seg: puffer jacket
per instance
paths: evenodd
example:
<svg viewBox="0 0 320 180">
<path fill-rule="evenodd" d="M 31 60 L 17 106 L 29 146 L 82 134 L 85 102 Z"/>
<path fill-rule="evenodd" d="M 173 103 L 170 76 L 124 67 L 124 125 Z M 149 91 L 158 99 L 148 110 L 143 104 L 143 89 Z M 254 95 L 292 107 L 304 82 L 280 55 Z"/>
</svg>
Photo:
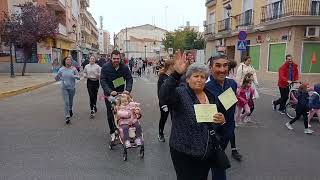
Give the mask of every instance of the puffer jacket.
<svg viewBox="0 0 320 180">
<path fill-rule="evenodd" d="M 320 109 L 320 84 L 316 84 L 314 87 L 314 91 L 311 96 L 309 100 L 309 108 L 312 109 Z"/>
<path fill-rule="evenodd" d="M 161 87 L 160 92 L 160 98 L 163 104 L 167 104 L 171 110 L 172 124 L 171 133 L 169 142 L 169 146 L 174 149 L 178 151 L 194 157 L 204 158 L 210 152 L 210 148 L 214 146 L 212 141 L 210 139 L 209 133 L 215 131 L 219 125 L 212 123 L 197 123 L 196 118 L 194 107 L 194 104 L 200 104 L 195 94 L 191 88 L 186 84 L 180 84 L 181 75 L 175 72 L 170 75 Z M 212 94 L 205 90 L 204 90 L 211 104 L 216 104 L 216 100 Z M 220 109 L 217 110 L 221 113 Z"/>
</svg>

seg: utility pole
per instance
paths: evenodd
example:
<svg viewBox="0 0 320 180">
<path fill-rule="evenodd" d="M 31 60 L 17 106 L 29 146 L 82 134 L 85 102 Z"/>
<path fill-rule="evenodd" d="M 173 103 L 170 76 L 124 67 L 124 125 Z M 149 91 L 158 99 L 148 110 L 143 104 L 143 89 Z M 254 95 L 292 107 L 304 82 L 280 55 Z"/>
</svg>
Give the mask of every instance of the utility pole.
<svg viewBox="0 0 320 180">
<path fill-rule="evenodd" d="M 126 48 L 126 55 L 127 59 L 129 54 L 128 53 L 128 43 L 127 30 L 127 26 L 126 28 L 126 44 L 125 42 Z"/>
</svg>

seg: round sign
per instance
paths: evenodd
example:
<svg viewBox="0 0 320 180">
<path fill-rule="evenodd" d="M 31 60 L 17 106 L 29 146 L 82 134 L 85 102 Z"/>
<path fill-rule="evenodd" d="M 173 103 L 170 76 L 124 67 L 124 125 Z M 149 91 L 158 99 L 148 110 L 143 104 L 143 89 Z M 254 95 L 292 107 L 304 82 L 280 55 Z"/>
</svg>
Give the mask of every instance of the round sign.
<svg viewBox="0 0 320 180">
<path fill-rule="evenodd" d="M 247 33 L 244 31 L 240 31 L 238 34 L 238 39 L 244 41 L 242 40 L 246 40 L 247 36 Z"/>
</svg>

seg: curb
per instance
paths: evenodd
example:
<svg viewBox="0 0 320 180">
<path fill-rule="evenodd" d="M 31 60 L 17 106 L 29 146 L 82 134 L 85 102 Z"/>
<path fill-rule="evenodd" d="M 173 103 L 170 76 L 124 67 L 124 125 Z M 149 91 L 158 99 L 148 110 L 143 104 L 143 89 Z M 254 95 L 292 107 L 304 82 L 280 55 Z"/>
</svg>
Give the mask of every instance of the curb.
<svg viewBox="0 0 320 180">
<path fill-rule="evenodd" d="M 0 100 L 4 98 L 13 96 L 24 93 L 29 92 L 33 90 L 38 89 L 42 87 L 46 86 L 55 82 L 57 81 L 48 81 L 50 82 L 46 82 L 44 83 L 38 84 L 31 86 L 22 88 L 17 90 L 9 91 L 1 93 L 0 94 Z"/>
</svg>

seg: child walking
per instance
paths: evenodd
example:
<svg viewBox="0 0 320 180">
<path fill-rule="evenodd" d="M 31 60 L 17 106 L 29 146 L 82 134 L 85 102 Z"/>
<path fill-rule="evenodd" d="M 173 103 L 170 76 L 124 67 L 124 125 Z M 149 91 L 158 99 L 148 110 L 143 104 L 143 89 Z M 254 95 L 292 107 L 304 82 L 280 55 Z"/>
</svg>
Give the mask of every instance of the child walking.
<svg viewBox="0 0 320 180">
<path fill-rule="evenodd" d="M 307 86 L 305 84 L 301 84 L 303 85 L 300 85 L 298 90 L 297 97 L 298 102 L 296 106 L 296 117 L 292 120 L 289 122 L 288 122 L 285 124 L 286 126 L 289 130 L 293 130 L 292 124 L 296 122 L 301 116 L 303 116 L 304 124 L 305 130 L 304 128 L 304 133 L 307 134 L 312 134 L 313 132 L 312 130 L 308 128 L 308 112 L 309 108 L 308 107 L 309 95 L 307 90 Z"/>
<path fill-rule="evenodd" d="M 310 109 L 308 117 L 308 125 L 309 129 L 311 127 L 310 122 L 311 119 L 313 118 L 314 114 L 317 114 L 319 122 L 320 122 L 320 84 L 316 84 L 315 86 L 314 84 L 314 91 L 311 96 L 309 102 L 309 107 Z"/>
<path fill-rule="evenodd" d="M 254 90 L 251 86 L 252 84 L 252 78 L 251 80 L 252 73 L 247 73 L 244 77 L 242 84 L 239 88 L 237 92 L 237 97 L 238 101 L 236 109 L 236 118 L 235 116 L 236 124 L 237 126 L 242 123 L 247 116 L 251 113 L 251 107 L 253 106 L 253 102 Z M 244 109 L 244 113 L 243 111 Z"/>
</svg>

